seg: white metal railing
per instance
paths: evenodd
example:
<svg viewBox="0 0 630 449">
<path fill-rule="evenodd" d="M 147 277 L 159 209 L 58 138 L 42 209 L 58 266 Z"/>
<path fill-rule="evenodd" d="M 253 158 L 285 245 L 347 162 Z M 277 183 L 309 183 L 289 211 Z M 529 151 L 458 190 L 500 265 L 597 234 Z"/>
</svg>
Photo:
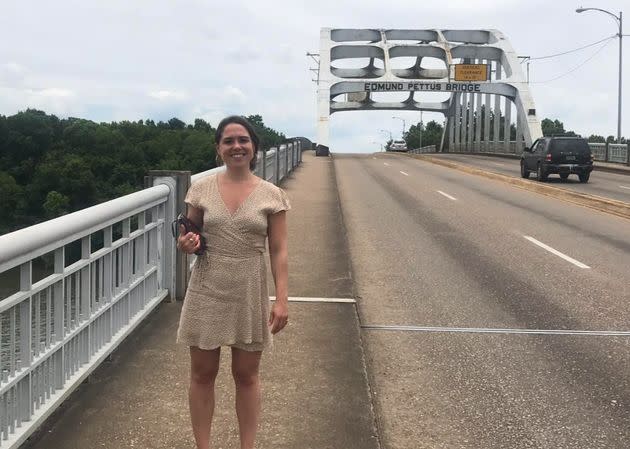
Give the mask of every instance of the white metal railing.
<svg viewBox="0 0 630 449">
<path fill-rule="evenodd" d="M 600 143 L 589 143 L 594 159 L 598 161 L 615 163 L 630 164 L 628 148 L 628 144 Z M 482 142 L 478 150 L 469 143 L 468 147 L 464 144 L 454 144 L 450 152 L 457 153 L 480 152 L 487 153 L 521 155 L 524 144 L 523 142 L 519 145 L 517 141 L 509 141 L 508 151 L 506 151 L 505 142 Z"/>
<path fill-rule="evenodd" d="M 177 211 L 183 210 L 183 204 L 177 204 L 176 182 L 169 177 L 156 179 L 156 186 L 11 233 L 0 236 L 0 281 L 13 277 L 17 286 L 13 289 L 0 285 L 0 449 L 16 449 L 170 292 L 174 290 L 176 268 L 175 243 L 170 233 L 170 223 Z M 255 173 L 278 185 L 301 160 L 301 146 L 298 140 L 259 154 L 259 161 Z M 224 168 L 218 168 L 192 176 L 192 181 Z"/>
<path fill-rule="evenodd" d="M 436 150 L 436 145 L 428 145 L 430 146 L 426 146 L 419 148 L 409 150 L 408 153 L 415 154 L 430 153 L 434 153 L 438 150 Z"/>
<path fill-rule="evenodd" d="M 629 162 L 628 153 L 628 144 L 608 144 L 608 162 L 627 163 Z"/>
<path fill-rule="evenodd" d="M 16 270 L 20 289 L 0 301 L 0 448 L 16 448 L 52 412 L 167 294 L 162 285 L 162 242 L 165 231 L 164 206 L 170 195 L 169 187 L 160 185 L 15 232 L 0 236 L 0 274 Z M 49 261 L 50 268 L 40 280 L 33 277 L 33 267 L 43 257 Z M 68 261 L 74 241 L 79 248 L 76 260 Z"/>
</svg>

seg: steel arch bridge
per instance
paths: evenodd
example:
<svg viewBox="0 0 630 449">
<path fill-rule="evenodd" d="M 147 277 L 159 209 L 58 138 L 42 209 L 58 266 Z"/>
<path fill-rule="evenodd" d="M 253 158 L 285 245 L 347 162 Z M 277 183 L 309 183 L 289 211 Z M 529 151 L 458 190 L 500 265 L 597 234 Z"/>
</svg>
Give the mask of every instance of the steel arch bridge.
<svg viewBox="0 0 630 449">
<path fill-rule="evenodd" d="M 318 88 L 318 145 L 329 147 L 329 118 L 334 112 L 368 110 L 426 111 L 442 113 L 446 118 L 441 147 L 441 151 L 459 151 L 509 153 L 519 153 L 542 134 L 534 103 L 516 54 L 504 34 L 494 29 L 470 30 L 335 29 L 321 28 L 320 41 Z M 420 100 L 425 93 L 440 93 L 449 95 L 447 100 L 434 102 Z M 422 61 L 429 58 L 438 63 L 439 68 L 429 67 Z M 396 92 L 396 98 L 380 99 Z M 485 80 L 479 77 L 485 70 Z M 516 128 L 515 137 L 512 130 L 514 123 Z M 349 64 L 356 67 L 343 68 Z M 401 100 L 401 91 L 406 97 Z"/>
</svg>

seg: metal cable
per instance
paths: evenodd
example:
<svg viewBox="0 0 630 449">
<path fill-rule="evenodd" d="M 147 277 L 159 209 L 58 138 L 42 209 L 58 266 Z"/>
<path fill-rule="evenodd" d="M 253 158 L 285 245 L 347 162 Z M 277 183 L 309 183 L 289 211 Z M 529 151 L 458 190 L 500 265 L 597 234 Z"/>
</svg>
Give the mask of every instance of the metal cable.
<svg viewBox="0 0 630 449">
<path fill-rule="evenodd" d="M 546 56 L 529 58 L 529 60 L 539 60 L 552 58 L 565 55 L 568 54 L 579 51 L 586 48 L 596 45 L 606 40 L 617 37 L 618 35 L 619 34 L 614 34 L 610 36 L 609 36 L 598 41 L 573 50 L 571 50 L 564 52 Z"/>
</svg>

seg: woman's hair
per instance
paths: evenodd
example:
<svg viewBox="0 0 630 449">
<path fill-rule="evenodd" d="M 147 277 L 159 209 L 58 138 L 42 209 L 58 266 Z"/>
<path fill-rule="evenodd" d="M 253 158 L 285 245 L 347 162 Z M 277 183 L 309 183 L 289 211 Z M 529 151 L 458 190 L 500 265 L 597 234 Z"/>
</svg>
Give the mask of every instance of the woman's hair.
<svg viewBox="0 0 630 449">
<path fill-rule="evenodd" d="M 254 170 L 256 167 L 257 158 L 260 142 L 260 140 L 253 127 L 245 117 L 234 115 L 224 118 L 219 124 L 215 132 L 215 144 L 218 146 L 221 140 L 223 132 L 228 125 L 233 124 L 237 124 L 243 126 L 247 131 L 253 144 L 254 149 L 253 158 L 250 162 L 250 170 Z M 219 160 L 219 156 L 217 152 L 217 160 Z"/>
</svg>

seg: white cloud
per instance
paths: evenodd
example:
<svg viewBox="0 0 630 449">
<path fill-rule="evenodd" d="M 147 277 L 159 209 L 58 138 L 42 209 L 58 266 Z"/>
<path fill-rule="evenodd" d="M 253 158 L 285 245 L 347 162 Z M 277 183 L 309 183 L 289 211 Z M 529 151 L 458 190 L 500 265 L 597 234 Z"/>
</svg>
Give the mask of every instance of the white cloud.
<svg viewBox="0 0 630 449">
<path fill-rule="evenodd" d="M 12 114 L 33 106 L 58 115 L 73 115 L 101 121 L 149 118 L 165 120 L 175 116 L 190 123 L 198 116 L 216 124 L 226 113 L 261 114 L 268 125 L 290 135 L 316 136 L 316 89 L 311 80 L 311 60 L 304 54 L 308 51 L 318 52 L 320 27 L 437 28 L 463 29 L 496 28 L 506 33 L 518 55 L 540 56 L 576 48 L 615 33 L 613 22 L 603 14 L 576 14 L 572 2 L 497 0 L 454 0 L 447 4 L 410 0 L 346 2 L 335 0 L 310 1 L 262 0 L 258 2 L 234 0 L 228 8 L 217 8 L 215 3 L 204 0 L 185 0 L 175 3 L 168 0 L 112 0 L 108 2 L 83 2 L 76 0 L 59 0 L 54 3 L 40 2 L 37 8 L 21 0 L 4 0 L 0 23 L 0 38 L 11 45 L 0 46 L 0 114 Z M 546 84 L 530 85 L 540 117 L 557 118 L 579 133 L 615 134 L 616 122 L 617 44 L 613 42 L 591 61 L 568 76 Z M 360 150 L 384 134 L 377 131 L 383 127 L 400 134 L 400 121 L 392 120 L 390 112 L 335 113 L 331 118 L 331 146 Z M 585 60 L 591 50 L 548 61 L 533 61 L 530 66 L 532 80 L 549 80 Z M 630 89 L 624 89 L 624 135 L 630 135 Z M 614 11 L 622 10 L 626 0 L 610 0 L 602 7 Z M 407 127 L 418 120 L 417 114 L 403 113 L 408 119 Z"/>
<path fill-rule="evenodd" d="M 149 97 L 159 100 L 164 101 L 171 101 L 173 100 L 178 101 L 182 101 L 188 99 L 188 95 L 184 92 L 173 91 L 165 90 L 161 90 L 157 91 L 149 92 Z"/>
</svg>

